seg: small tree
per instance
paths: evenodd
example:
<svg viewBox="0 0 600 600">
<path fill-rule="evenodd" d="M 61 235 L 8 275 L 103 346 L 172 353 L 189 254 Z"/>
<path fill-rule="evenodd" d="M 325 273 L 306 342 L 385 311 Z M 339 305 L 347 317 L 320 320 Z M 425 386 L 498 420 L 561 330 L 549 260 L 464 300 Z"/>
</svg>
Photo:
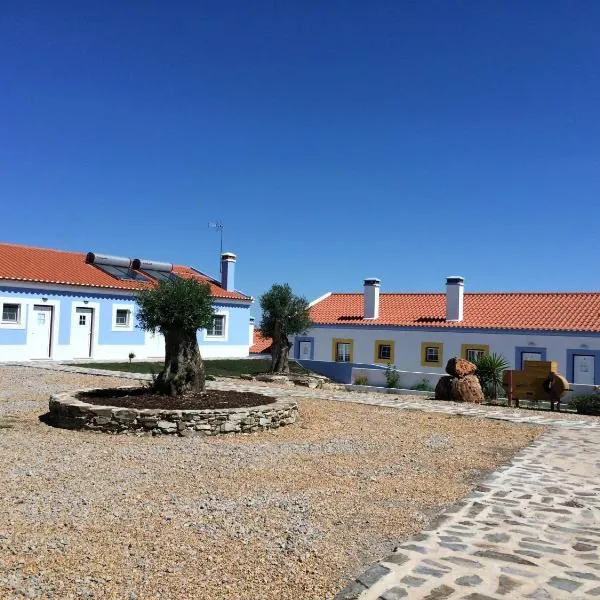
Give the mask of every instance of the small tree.
<svg viewBox="0 0 600 600">
<path fill-rule="evenodd" d="M 309 303 L 305 298 L 294 295 L 288 284 L 274 284 L 267 292 L 260 297 L 260 304 L 262 311 L 262 319 L 260 325 L 262 335 L 272 339 L 271 352 L 272 360 L 270 373 L 289 373 L 288 355 L 290 346 L 288 336 L 303 333 L 312 325 L 309 314 Z"/>
<path fill-rule="evenodd" d="M 156 287 L 138 292 L 137 299 L 139 310 L 137 317 L 141 328 L 148 331 L 158 331 L 165 337 L 165 366 L 154 381 L 154 390 L 174 397 L 188 392 L 202 392 L 205 388 L 205 371 L 197 341 L 197 329 L 211 327 L 214 316 L 210 286 L 193 279 L 178 279 L 168 282 L 160 281 Z"/>
</svg>

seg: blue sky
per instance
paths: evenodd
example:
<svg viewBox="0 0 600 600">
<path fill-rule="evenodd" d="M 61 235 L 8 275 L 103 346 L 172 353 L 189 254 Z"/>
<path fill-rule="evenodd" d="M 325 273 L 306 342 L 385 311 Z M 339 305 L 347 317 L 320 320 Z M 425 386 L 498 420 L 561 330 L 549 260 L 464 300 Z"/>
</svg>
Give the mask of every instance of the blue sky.
<svg viewBox="0 0 600 600">
<path fill-rule="evenodd" d="M 446 274 L 464 275 L 467 290 L 597 290 L 598 220 L 600 216 L 600 3 L 594 1 L 345 1 L 83 2 L 31 1 L 4 5 L 0 21 L 0 199 L 3 208 L 0 240 L 24 244 L 134 256 L 191 264 L 209 272 L 218 273 L 218 236 L 206 223 L 219 219 L 225 223 L 225 249 L 238 253 L 237 287 L 257 297 L 274 282 L 286 282 L 310 300 L 329 290 L 361 290 L 363 277 L 381 277 L 383 291 L 442 291 Z"/>
</svg>

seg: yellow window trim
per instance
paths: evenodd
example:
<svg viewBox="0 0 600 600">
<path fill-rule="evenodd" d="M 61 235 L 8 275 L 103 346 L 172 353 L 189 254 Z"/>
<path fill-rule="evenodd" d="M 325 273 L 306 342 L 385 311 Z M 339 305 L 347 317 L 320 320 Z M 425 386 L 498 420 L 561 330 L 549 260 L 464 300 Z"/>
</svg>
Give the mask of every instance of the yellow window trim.
<svg viewBox="0 0 600 600">
<path fill-rule="evenodd" d="M 443 363 L 443 343 L 437 342 L 421 342 L 421 366 L 426 367 L 442 367 Z M 426 360 L 427 354 L 427 348 L 438 348 L 438 361 L 434 362 L 428 361 Z"/>
<path fill-rule="evenodd" d="M 393 340 L 376 340 L 374 344 L 374 364 L 394 364 L 395 356 L 395 344 Z M 379 347 L 382 345 L 390 345 L 390 359 L 379 359 Z"/>
<path fill-rule="evenodd" d="M 337 351 L 336 353 L 338 343 L 345 343 L 350 345 L 350 358 L 349 362 L 353 362 L 353 344 L 354 340 L 352 339 L 334 338 L 332 341 L 332 362 L 336 362 L 337 355 Z"/>
<path fill-rule="evenodd" d="M 489 345 L 483 344 L 461 344 L 461 357 L 467 360 L 467 350 L 480 350 L 485 352 L 483 353 L 489 354 Z"/>
</svg>

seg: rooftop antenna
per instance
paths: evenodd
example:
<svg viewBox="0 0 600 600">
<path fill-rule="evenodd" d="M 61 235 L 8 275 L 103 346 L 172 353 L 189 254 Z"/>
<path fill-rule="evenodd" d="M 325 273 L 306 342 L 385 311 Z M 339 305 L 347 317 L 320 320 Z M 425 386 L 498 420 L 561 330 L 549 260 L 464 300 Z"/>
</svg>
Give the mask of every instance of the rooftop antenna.
<svg viewBox="0 0 600 600">
<path fill-rule="evenodd" d="M 223 253 L 223 233 L 224 225 L 220 220 L 215 222 L 209 222 L 208 227 L 217 231 L 220 233 L 220 252 L 219 256 L 220 274 L 222 274 L 222 270 L 221 257 Z"/>
</svg>

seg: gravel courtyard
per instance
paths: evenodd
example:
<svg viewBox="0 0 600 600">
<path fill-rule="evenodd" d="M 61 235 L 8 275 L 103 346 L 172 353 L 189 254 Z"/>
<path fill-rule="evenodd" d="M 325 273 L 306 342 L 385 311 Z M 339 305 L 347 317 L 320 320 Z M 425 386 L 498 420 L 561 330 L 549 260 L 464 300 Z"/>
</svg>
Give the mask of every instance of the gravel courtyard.
<svg viewBox="0 0 600 600">
<path fill-rule="evenodd" d="M 266 433 L 203 438 L 113 436 L 52 428 L 37 419 L 46 410 L 49 393 L 83 387 L 107 387 L 123 384 L 117 379 L 16 367 L 0 367 L 0 598 L 20 598 L 237 599 L 330 599 L 356 571 L 387 553 L 404 537 L 419 531 L 438 510 L 466 495 L 483 472 L 497 467 L 543 432 L 542 428 L 481 419 L 328 401 L 320 394 L 300 401 L 300 419 L 296 425 Z"/>
</svg>

